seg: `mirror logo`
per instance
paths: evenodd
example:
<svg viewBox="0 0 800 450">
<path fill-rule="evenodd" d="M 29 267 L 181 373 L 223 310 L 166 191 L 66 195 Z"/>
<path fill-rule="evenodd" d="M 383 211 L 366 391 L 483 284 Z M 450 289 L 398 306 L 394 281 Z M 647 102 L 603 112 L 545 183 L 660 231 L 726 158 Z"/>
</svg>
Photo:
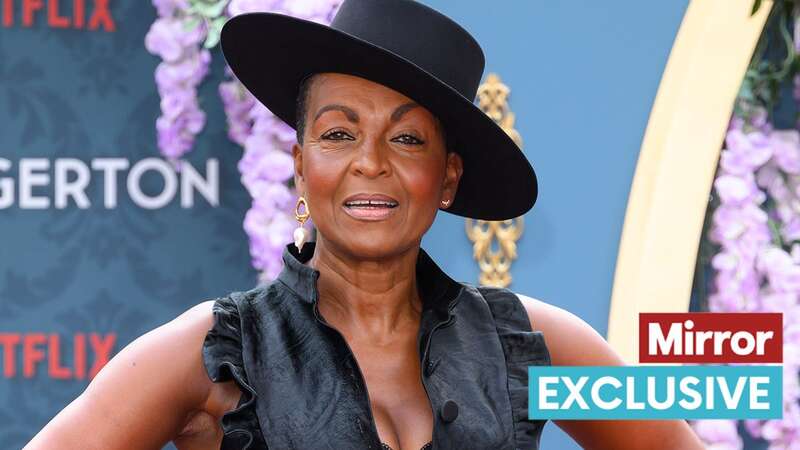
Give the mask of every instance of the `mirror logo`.
<svg viewBox="0 0 800 450">
<path fill-rule="evenodd" d="M 529 419 L 583 420 L 591 419 L 782 419 L 782 350 L 783 322 L 781 313 L 648 313 L 639 315 L 639 361 L 649 365 L 631 366 L 529 366 Z"/>
</svg>

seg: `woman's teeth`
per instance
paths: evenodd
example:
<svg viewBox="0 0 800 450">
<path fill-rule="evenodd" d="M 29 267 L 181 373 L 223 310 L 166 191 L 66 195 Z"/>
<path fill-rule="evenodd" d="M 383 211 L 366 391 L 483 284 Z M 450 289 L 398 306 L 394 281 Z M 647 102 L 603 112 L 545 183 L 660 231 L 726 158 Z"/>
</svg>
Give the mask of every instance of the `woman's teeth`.
<svg viewBox="0 0 800 450">
<path fill-rule="evenodd" d="M 397 206 L 397 202 L 383 201 L 374 201 L 360 200 L 358 201 L 350 201 L 345 203 L 345 206 L 349 207 L 362 208 L 393 208 Z"/>
<path fill-rule="evenodd" d="M 395 210 L 398 205 L 397 201 L 385 200 L 353 200 L 344 202 L 344 211 L 350 216 L 357 220 L 364 221 L 379 221 L 386 220 L 395 214 Z"/>
</svg>

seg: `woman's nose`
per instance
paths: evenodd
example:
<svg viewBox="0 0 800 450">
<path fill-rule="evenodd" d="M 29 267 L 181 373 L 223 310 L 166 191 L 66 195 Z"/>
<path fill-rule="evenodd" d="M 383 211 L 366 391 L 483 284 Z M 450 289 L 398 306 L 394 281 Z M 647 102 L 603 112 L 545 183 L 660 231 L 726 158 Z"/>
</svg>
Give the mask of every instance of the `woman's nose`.
<svg viewBox="0 0 800 450">
<path fill-rule="evenodd" d="M 382 176 L 386 176 L 391 174 L 391 166 L 388 159 L 388 149 L 385 144 L 379 139 L 364 139 L 358 148 L 354 157 L 351 168 L 354 173 L 371 178 Z"/>
</svg>

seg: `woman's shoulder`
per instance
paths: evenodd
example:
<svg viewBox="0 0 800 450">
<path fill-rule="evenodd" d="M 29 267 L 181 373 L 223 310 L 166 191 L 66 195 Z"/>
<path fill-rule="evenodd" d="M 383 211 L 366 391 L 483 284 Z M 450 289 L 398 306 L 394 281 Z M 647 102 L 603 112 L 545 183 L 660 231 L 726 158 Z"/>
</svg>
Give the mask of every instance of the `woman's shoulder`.
<svg viewBox="0 0 800 450">
<path fill-rule="evenodd" d="M 478 286 L 461 282 L 466 289 L 481 294 L 470 297 L 480 298 L 487 303 L 498 325 L 519 334 L 519 330 L 528 330 L 542 336 L 535 340 L 545 342 L 550 356 L 551 365 L 615 365 L 622 364 L 622 359 L 590 324 L 568 310 L 539 299 L 501 287 Z M 533 337 L 526 337 L 533 342 Z"/>
<path fill-rule="evenodd" d="M 143 334 L 130 343 L 114 357 L 117 367 L 106 368 L 102 371 L 116 372 L 120 378 L 126 378 L 125 372 L 136 377 L 140 371 L 142 376 L 165 376 L 164 367 L 175 376 L 167 376 L 168 380 L 176 379 L 175 386 L 181 384 L 180 378 L 183 378 L 183 396 L 180 400 L 188 407 L 205 402 L 211 384 L 205 375 L 199 350 L 206 334 L 213 324 L 213 310 L 214 300 L 205 300 L 190 307 L 169 321 Z M 127 365 L 127 371 L 118 370 Z M 137 370 L 141 365 L 146 368 Z M 164 382 L 169 385 L 172 380 Z M 191 379 L 191 383 L 184 382 Z"/>
<path fill-rule="evenodd" d="M 208 336 L 218 323 L 218 310 L 223 303 L 226 296 L 203 300 L 189 307 L 171 320 L 141 336 L 126 347 L 129 359 L 140 358 L 144 363 L 146 359 L 154 371 L 157 366 L 169 367 L 177 384 L 181 385 L 183 400 L 190 407 L 204 411 L 216 417 L 220 416 L 232 406 L 225 399 L 231 396 L 223 394 L 238 391 L 235 386 L 214 384 L 209 376 L 203 352 Z M 167 374 L 159 372 L 159 377 Z"/>
<path fill-rule="evenodd" d="M 464 282 L 459 282 L 467 292 L 475 293 L 469 296 L 481 303 L 485 302 L 496 319 L 516 322 L 533 331 L 546 331 L 554 329 L 558 326 L 579 327 L 585 323 L 578 317 L 561 308 L 543 301 L 511 290 L 503 287 L 476 285 Z"/>
<path fill-rule="evenodd" d="M 218 323 L 217 310 L 227 296 L 203 300 L 189 307 L 176 316 L 159 326 L 138 337 L 124 348 L 111 361 L 116 367 L 108 368 L 109 375 L 115 375 L 122 385 L 139 377 L 149 378 L 158 377 L 165 402 L 177 402 L 170 405 L 180 410 L 200 410 L 218 417 L 231 408 L 228 394 L 238 392 L 236 388 L 230 384 L 223 385 L 215 384 L 209 377 L 203 352 L 209 334 Z"/>
<path fill-rule="evenodd" d="M 622 359 L 610 346 L 604 338 L 588 323 L 576 315 L 562 308 L 539 299 L 515 292 L 515 294 L 525 311 L 534 331 L 540 331 L 546 338 L 553 365 L 615 365 L 622 364 Z"/>
<path fill-rule="evenodd" d="M 100 370 L 83 393 L 53 419 L 29 444 L 30 449 L 70 447 L 73 442 L 76 448 L 121 448 L 125 446 L 140 448 L 158 448 L 181 433 L 190 414 L 197 411 L 213 412 L 207 409 L 210 397 L 215 390 L 203 367 L 200 348 L 207 332 L 212 324 L 212 301 L 204 301 L 186 310 L 178 316 L 138 337 L 123 348 Z M 148 410 L 153 414 L 140 414 Z"/>
</svg>

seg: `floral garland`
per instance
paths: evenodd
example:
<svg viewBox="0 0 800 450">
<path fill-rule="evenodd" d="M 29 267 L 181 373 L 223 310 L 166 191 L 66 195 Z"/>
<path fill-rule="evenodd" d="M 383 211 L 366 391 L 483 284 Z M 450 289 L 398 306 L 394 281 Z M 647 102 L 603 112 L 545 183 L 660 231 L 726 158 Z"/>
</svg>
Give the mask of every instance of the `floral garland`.
<svg viewBox="0 0 800 450">
<path fill-rule="evenodd" d="M 207 75 L 211 59 L 210 52 L 199 45 L 209 38 L 209 27 L 206 21 L 200 20 L 200 16 L 188 0 L 152 0 L 158 12 L 158 17 L 151 27 L 145 38 L 145 46 L 149 52 L 162 58 L 155 72 L 155 78 L 160 98 L 161 113 L 156 122 L 159 149 L 164 156 L 177 165 L 178 159 L 192 148 L 195 137 L 205 126 L 205 114 L 199 107 L 197 96 L 197 87 Z"/>
<path fill-rule="evenodd" d="M 159 152 L 178 166 L 178 159 L 191 150 L 196 136 L 205 126 L 205 114 L 198 105 L 197 87 L 207 75 L 211 57 L 210 50 L 218 44 L 221 29 L 227 19 L 239 14 L 251 12 L 277 12 L 326 24 L 331 21 L 342 0 L 151 0 L 159 15 L 144 39 L 149 52 L 162 58 L 155 75 L 161 102 L 161 115 L 156 122 Z M 252 265 L 260 272 L 261 281 L 272 279 L 281 271 L 283 247 L 291 240 L 295 225 L 292 210 L 296 193 L 291 185 L 294 172 L 291 148 L 296 141 L 295 131 L 271 113 L 253 97 L 226 67 L 226 79 L 218 86 L 227 119 L 229 139 L 245 148 L 238 165 L 242 182 L 254 200 L 244 219 L 244 228 L 249 237 Z"/>
<path fill-rule="evenodd" d="M 783 392 L 784 418 L 779 420 L 746 420 L 745 427 L 751 436 L 764 439 L 770 443 L 770 448 L 794 448 L 800 444 L 800 387 L 797 380 L 800 367 L 800 252 L 800 190 L 800 133 L 796 130 L 774 130 L 766 118 L 766 113 L 762 108 L 750 122 L 735 116 L 726 135 L 726 148 L 722 151 L 719 172 L 713 185 L 721 203 L 714 212 L 710 239 L 722 248 L 711 261 L 716 273 L 715 282 L 716 292 L 709 297 L 709 310 L 716 312 L 769 312 L 780 311 L 784 313 L 784 381 Z M 713 449 L 741 449 L 743 444 L 737 430 L 736 421 L 703 420 L 695 423 L 695 428 Z"/>
<path fill-rule="evenodd" d="M 719 203 L 713 213 L 709 240 L 719 245 L 719 252 L 711 259 L 711 267 L 715 270 L 714 293 L 708 297 L 708 309 L 714 312 L 784 312 L 783 418 L 774 420 L 746 420 L 743 427 L 753 437 L 765 440 L 771 449 L 800 448 L 800 385 L 797 380 L 800 369 L 800 223 L 800 133 L 797 129 L 775 130 L 769 116 L 779 98 L 780 87 L 793 73 L 797 73 L 800 33 L 797 8 L 787 3 L 776 5 L 772 15 L 779 21 L 777 28 L 787 47 L 787 58 L 777 65 L 763 58 L 763 47 L 770 37 L 765 33 L 738 97 L 735 112 L 728 129 L 714 186 Z M 714 450 L 730 450 L 744 448 L 736 420 L 700 420 L 692 423 L 698 435 Z M 800 75 L 794 75 L 795 99 L 800 105 Z M 794 37 L 789 33 L 787 24 L 790 17 L 794 22 Z"/>
</svg>

